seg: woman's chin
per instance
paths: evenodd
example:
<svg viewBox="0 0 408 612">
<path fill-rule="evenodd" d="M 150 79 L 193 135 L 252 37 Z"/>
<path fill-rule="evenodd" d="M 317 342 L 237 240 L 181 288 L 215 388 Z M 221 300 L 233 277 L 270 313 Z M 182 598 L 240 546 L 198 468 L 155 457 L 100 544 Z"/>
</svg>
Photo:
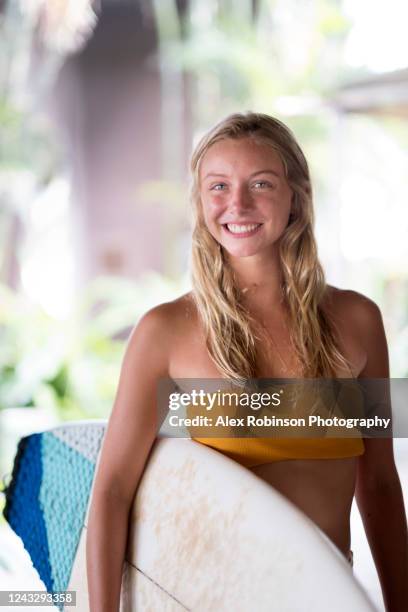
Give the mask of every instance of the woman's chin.
<svg viewBox="0 0 408 612">
<path fill-rule="evenodd" d="M 229 245 L 222 245 L 224 252 L 229 256 L 235 258 L 244 258 L 253 256 L 259 254 L 263 249 L 258 246 L 258 247 L 247 245 L 238 246 L 234 248 Z"/>
</svg>

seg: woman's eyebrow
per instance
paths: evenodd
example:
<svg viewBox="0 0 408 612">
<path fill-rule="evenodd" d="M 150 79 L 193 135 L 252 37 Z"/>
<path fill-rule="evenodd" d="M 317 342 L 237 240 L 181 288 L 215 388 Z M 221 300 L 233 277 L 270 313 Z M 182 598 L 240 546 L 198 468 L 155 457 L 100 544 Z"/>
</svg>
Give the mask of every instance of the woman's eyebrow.
<svg viewBox="0 0 408 612">
<path fill-rule="evenodd" d="M 271 169 L 263 169 L 265 170 L 260 170 L 255 172 L 250 175 L 251 177 L 255 176 L 259 174 L 263 174 L 267 173 L 272 174 L 277 177 L 280 178 L 280 174 L 275 171 Z"/>
<path fill-rule="evenodd" d="M 227 177 L 227 175 L 226 174 L 210 172 L 202 179 L 205 180 L 209 177 Z"/>
<path fill-rule="evenodd" d="M 271 169 L 265 169 L 261 170 L 258 170 L 251 174 L 250 178 L 255 176 L 259 174 L 263 174 L 268 173 L 280 178 L 280 174 L 277 172 Z M 206 174 L 204 178 L 202 179 L 203 181 L 210 177 L 227 177 L 228 175 L 221 173 L 220 173 L 211 172 Z"/>
</svg>

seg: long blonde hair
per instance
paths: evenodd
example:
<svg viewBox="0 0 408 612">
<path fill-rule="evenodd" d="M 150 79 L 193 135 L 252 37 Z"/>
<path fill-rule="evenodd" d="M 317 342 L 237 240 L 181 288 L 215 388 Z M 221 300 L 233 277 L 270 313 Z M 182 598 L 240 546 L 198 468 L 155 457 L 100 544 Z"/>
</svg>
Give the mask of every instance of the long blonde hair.
<svg viewBox="0 0 408 612">
<path fill-rule="evenodd" d="M 292 133 L 281 121 L 264 114 L 248 112 L 244 114 L 232 114 L 212 128 L 200 141 L 193 152 L 191 162 L 192 183 L 191 196 L 194 212 L 194 225 L 192 243 L 192 274 L 193 296 L 205 330 L 207 347 L 210 357 L 223 375 L 240 383 L 257 376 L 257 353 L 251 315 L 243 305 L 233 273 L 224 256 L 221 246 L 213 237 L 205 224 L 200 196 L 199 172 L 201 160 L 210 147 L 221 140 L 251 137 L 258 142 L 272 147 L 278 154 L 283 164 L 287 181 L 293 192 L 291 213 L 288 224 L 280 240 L 280 257 L 283 281 L 283 297 L 287 306 L 292 344 L 303 369 L 303 377 L 335 377 L 336 368 L 349 365 L 338 347 L 333 324 L 321 307 L 321 302 L 326 290 L 324 274 L 318 259 L 313 229 L 314 215 L 311 183 L 307 161 Z"/>
</svg>

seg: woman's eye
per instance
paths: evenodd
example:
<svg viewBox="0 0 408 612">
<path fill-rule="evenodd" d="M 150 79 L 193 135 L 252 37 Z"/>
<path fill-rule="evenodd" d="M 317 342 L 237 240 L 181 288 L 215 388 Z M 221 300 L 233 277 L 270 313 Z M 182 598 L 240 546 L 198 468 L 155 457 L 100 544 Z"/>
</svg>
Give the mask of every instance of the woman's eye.
<svg viewBox="0 0 408 612">
<path fill-rule="evenodd" d="M 254 185 L 255 187 L 260 188 L 270 187 L 272 186 L 269 182 L 265 181 L 257 181 Z"/>
<path fill-rule="evenodd" d="M 211 190 L 218 191 L 223 191 L 226 186 L 225 184 L 221 183 L 217 184 L 216 184 L 211 187 Z"/>
</svg>

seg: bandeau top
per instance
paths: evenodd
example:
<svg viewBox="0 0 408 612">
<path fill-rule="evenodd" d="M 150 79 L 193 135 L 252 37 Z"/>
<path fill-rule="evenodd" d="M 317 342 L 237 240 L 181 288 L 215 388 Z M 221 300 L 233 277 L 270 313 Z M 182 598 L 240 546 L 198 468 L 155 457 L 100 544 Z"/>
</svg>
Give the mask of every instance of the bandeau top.
<svg viewBox="0 0 408 612">
<path fill-rule="evenodd" d="M 330 429 L 308 427 L 306 435 L 301 427 L 279 427 L 268 428 L 268 437 L 261 437 L 262 429 L 256 428 L 246 432 L 246 437 L 236 437 L 231 428 L 214 429 L 202 426 L 188 427 L 192 439 L 224 454 L 244 466 L 249 468 L 276 461 L 302 459 L 321 459 L 344 458 L 358 456 L 364 454 L 364 443 L 359 431 L 355 428 L 340 427 L 334 431 Z M 362 392 L 353 379 L 345 383 L 343 378 L 340 391 L 336 396 L 333 392 L 333 387 L 319 388 L 317 395 L 310 386 L 300 390 L 295 386 L 285 388 L 286 404 L 272 410 L 276 417 L 306 419 L 312 414 L 326 419 L 332 417 L 345 418 L 349 416 L 362 417 Z M 220 416 L 225 416 L 227 410 L 218 401 L 209 412 L 204 408 L 189 405 L 186 412 L 188 419 L 200 415 L 211 415 L 213 422 Z M 215 431 L 228 431 L 227 437 L 216 437 Z M 259 410 L 255 413 L 257 418 L 261 417 L 264 411 Z M 268 387 L 268 393 L 276 392 L 276 388 Z M 209 437 L 210 430 L 213 437 Z"/>
</svg>

